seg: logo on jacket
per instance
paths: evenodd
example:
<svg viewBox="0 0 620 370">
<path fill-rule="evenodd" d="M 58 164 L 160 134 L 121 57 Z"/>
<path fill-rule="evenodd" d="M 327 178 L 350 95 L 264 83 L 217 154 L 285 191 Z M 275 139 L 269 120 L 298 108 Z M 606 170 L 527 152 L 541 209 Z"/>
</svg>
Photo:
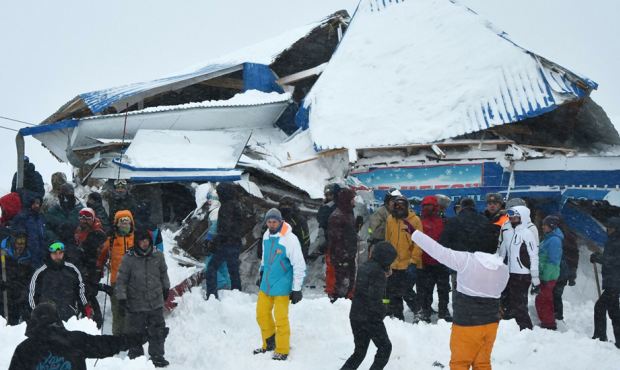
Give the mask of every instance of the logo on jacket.
<svg viewBox="0 0 620 370">
<path fill-rule="evenodd" d="M 70 362 L 64 359 L 66 358 L 60 356 L 56 356 L 49 352 L 49 355 L 41 362 L 37 365 L 36 370 L 72 370 L 72 366 Z"/>
</svg>

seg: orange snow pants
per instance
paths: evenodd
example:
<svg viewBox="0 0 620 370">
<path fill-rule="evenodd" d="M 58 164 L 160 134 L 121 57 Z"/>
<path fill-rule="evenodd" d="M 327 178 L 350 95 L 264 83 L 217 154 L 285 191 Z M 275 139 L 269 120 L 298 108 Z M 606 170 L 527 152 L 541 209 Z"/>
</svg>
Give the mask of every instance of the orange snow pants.
<svg viewBox="0 0 620 370">
<path fill-rule="evenodd" d="M 450 366 L 450 370 L 469 370 L 471 366 L 475 370 L 482 370 L 491 369 L 491 354 L 495 339 L 498 327 L 498 323 L 490 323 L 490 324 L 474 326 L 460 326 L 453 323 L 450 342 L 451 355 Z"/>
<path fill-rule="evenodd" d="M 266 340 L 275 334 L 275 341 L 276 345 L 275 352 L 282 354 L 289 354 L 290 346 L 290 328 L 288 316 L 290 299 L 288 295 L 284 296 L 269 296 L 263 292 L 259 291 L 256 309 L 256 316 L 257 322 L 260 328 L 263 342 L 263 348 L 267 348 Z"/>
</svg>

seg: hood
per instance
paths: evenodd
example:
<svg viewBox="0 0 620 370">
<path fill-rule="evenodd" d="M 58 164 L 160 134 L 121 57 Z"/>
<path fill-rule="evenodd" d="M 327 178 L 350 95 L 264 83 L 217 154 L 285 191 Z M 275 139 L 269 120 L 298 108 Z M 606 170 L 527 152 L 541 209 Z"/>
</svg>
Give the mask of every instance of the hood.
<svg viewBox="0 0 620 370">
<path fill-rule="evenodd" d="M 421 207 L 422 207 L 421 211 L 421 215 L 425 217 L 428 217 L 434 215 L 438 210 L 438 201 L 436 197 L 434 196 L 428 196 L 424 197 L 421 203 Z M 427 214 L 427 212 L 423 210 L 425 205 L 431 205 L 433 206 L 433 210 L 431 214 Z"/>
<path fill-rule="evenodd" d="M 526 227 L 531 223 L 530 212 L 529 208 L 528 208 L 524 206 L 517 206 L 510 208 L 516 211 L 520 216 L 521 218 L 521 222 L 520 227 L 522 224 L 525 228 Z"/>
<path fill-rule="evenodd" d="M 29 337 L 37 336 L 37 334 L 43 334 L 49 331 L 50 329 L 55 327 L 62 328 L 63 326 L 62 322 L 58 314 L 55 304 L 50 302 L 44 302 L 37 305 L 33 311 L 27 323 L 25 335 Z"/>
<path fill-rule="evenodd" d="M 545 235 L 545 238 L 549 238 L 555 236 L 556 236 L 562 240 L 564 239 L 564 234 L 560 228 L 558 227 L 556 227 L 550 232 Z"/>
<path fill-rule="evenodd" d="M 344 212 L 351 212 L 353 209 L 353 205 L 350 203 L 355 196 L 355 192 L 352 190 L 347 188 L 343 188 L 338 192 L 338 196 L 336 202 L 337 208 Z"/>
<path fill-rule="evenodd" d="M 216 191 L 220 202 L 234 201 L 236 198 L 236 194 L 237 190 L 235 185 L 231 183 L 224 182 L 220 183 L 216 186 Z"/>
<path fill-rule="evenodd" d="M 2 209 L 2 220 L 11 220 L 14 216 L 18 214 L 22 207 L 21 200 L 18 193 L 12 192 L 0 198 L 0 206 Z"/>
<path fill-rule="evenodd" d="M 388 269 L 393 262 L 396 258 L 397 254 L 396 249 L 388 242 L 383 241 L 378 243 L 373 247 L 372 252 L 371 260 L 377 262 L 384 269 Z"/>
<path fill-rule="evenodd" d="M 39 199 L 42 203 L 42 197 L 39 195 L 31 191 L 25 189 L 23 190 L 22 191 L 22 209 L 29 210 L 36 199 Z"/>
<path fill-rule="evenodd" d="M 119 210 L 121 211 L 117 211 L 114 217 L 114 225 L 113 223 L 115 230 L 119 219 L 123 217 L 129 217 L 131 221 L 132 231 L 131 231 L 132 233 L 135 229 L 135 221 L 132 213 L 128 210 Z"/>
</svg>

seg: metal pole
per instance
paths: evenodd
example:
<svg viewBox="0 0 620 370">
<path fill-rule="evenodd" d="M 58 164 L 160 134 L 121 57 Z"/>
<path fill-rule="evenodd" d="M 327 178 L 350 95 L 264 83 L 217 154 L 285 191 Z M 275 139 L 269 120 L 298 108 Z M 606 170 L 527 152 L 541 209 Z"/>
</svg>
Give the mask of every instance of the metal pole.
<svg viewBox="0 0 620 370">
<path fill-rule="evenodd" d="M 17 168 L 16 185 L 16 189 L 20 189 L 23 188 L 24 170 L 24 166 L 25 146 L 24 137 L 19 132 L 16 136 L 17 160 Z"/>
<path fill-rule="evenodd" d="M 593 265 L 594 272 L 598 295 L 599 299 L 601 296 L 601 288 L 599 278 L 598 270 L 597 265 L 596 263 L 592 263 Z"/>
<path fill-rule="evenodd" d="M 4 316 L 6 320 L 8 325 L 9 320 L 8 313 L 8 295 L 6 287 L 7 279 L 6 275 L 6 271 L 5 250 L 3 249 L 1 250 L 0 251 L 0 255 L 2 270 L 2 281 L 4 282 L 5 288 L 4 290 L 3 288 L 3 302 Z"/>
</svg>

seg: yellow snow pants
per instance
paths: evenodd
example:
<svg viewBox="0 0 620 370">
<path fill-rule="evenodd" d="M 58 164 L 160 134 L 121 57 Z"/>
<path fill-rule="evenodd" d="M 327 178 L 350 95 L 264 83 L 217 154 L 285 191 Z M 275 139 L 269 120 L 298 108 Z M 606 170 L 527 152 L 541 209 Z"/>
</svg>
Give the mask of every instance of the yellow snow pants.
<svg viewBox="0 0 620 370">
<path fill-rule="evenodd" d="M 275 341 L 276 345 L 275 352 L 282 354 L 289 354 L 290 346 L 290 327 L 288 317 L 290 299 L 288 295 L 284 296 L 267 296 L 264 292 L 259 291 L 256 309 L 256 316 L 257 322 L 261 330 L 263 344 L 263 348 L 267 348 L 266 339 L 275 334 Z"/>
<path fill-rule="evenodd" d="M 490 324 L 475 326 L 462 326 L 454 324 L 452 326 L 450 345 L 451 353 L 450 370 L 468 370 L 472 368 L 475 370 L 491 370 L 491 354 L 496 337 L 498 327 L 498 323 L 490 323 Z"/>
</svg>

